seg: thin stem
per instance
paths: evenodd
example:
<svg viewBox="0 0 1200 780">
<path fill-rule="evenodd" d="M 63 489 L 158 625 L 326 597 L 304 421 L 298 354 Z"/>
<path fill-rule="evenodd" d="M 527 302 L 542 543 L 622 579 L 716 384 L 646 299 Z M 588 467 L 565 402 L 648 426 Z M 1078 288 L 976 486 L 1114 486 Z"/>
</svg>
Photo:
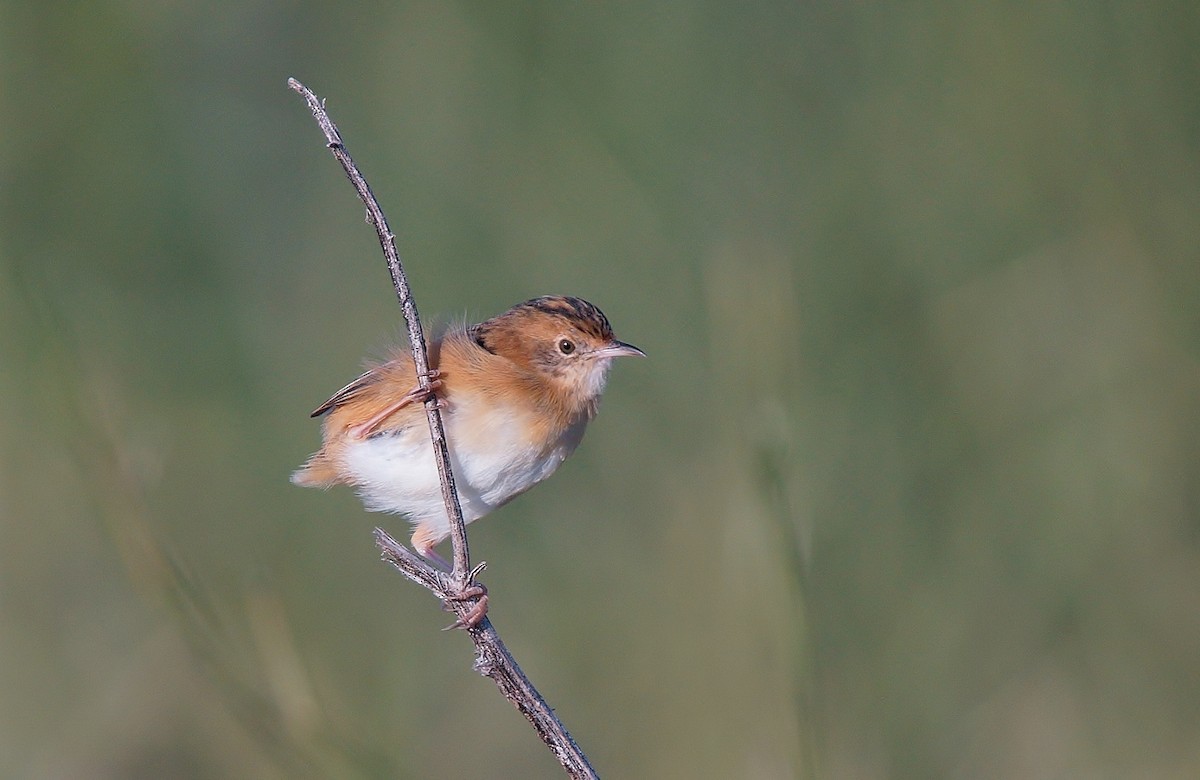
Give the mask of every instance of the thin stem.
<svg viewBox="0 0 1200 780">
<path fill-rule="evenodd" d="M 324 102 L 298 80 L 289 78 L 288 86 L 303 96 L 327 140 L 327 145 L 344 170 L 366 208 L 368 219 L 376 230 L 405 320 L 419 387 L 427 390 L 430 382 L 427 349 L 421 323 L 396 246 L 395 237 L 376 198 L 348 152 L 336 126 L 325 111 Z M 471 567 L 465 526 L 453 476 L 443 423 L 436 398 L 430 393 L 425 405 L 444 501 L 449 518 L 453 551 L 453 576 L 460 589 L 468 587 Z"/>
<path fill-rule="evenodd" d="M 525 716 L 571 778 L 594 780 L 598 775 L 555 713 L 525 675 L 503 642 L 489 619 L 485 618 L 467 630 L 476 647 L 475 670 L 493 680 L 501 692 Z M 376 542 L 385 558 L 406 577 L 424 587 L 446 603 L 463 619 L 470 610 L 470 603 L 454 599 L 470 586 L 471 572 L 465 527 L 455 488 L 442 420 L 435 398 L 425 403 L 445 503 L 450 520 L 454 559 L 453 573 L 448 575 L 432 567 L 421 558 L 380 529 L 375 530 Z M 326 137 L 328 147 L 339 161 L 367 209 L 368 216 L 378 235 L 406 321 L 419 385 L 424 389 L 429 385 L 429 366 L 422 327 L 395 244 L 395 238 L 377 201 L 346 149 L 339 132 L 314 93 L 295 79 L 288 79 L 289 87 L 304 97 Z"/>
<path fill-rule="evenodd" d="M 493 680 L 501 692 L 527 719 L 570 777 L 582 780 L 596 780 L 598 776 L 581 750 L 554 711 L 531 683 L 505 645 L 489 619 L 485 618 L 480 624 L 468 631 L 476 646 L 475 670 Z M 415 554 L 381 529 L 375 528 L 375 537 L 384 559 L 391 563 L 406 577 L 430 590 L 442 600 L 450 595 L 440 577 Z"/>
</svg>

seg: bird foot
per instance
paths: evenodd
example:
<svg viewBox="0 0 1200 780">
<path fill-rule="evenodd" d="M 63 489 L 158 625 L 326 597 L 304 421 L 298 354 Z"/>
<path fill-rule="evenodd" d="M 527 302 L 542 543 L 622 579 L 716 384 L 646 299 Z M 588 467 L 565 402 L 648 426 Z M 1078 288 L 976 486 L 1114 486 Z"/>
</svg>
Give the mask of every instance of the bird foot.
<svg viewBox="0 0 1200 780">
<path fill-rule="evenodd" d="M 458 617 L 454 623 L 444 628 L 443 631 L 463 628 L 468 630 L 476 627 L 484 620 L 487 614 L 489 602 L 488 591 L 484 585 L 475 581 L 475 576 L 487 566 L 486 562 L 480 562 L 470 573 L 468 586 L 457 593 L 448 595 L 443 603 L 443 609 L 447 611 L 454 611 L 451 602 L 460 602 L 473 600 L 475 602 L 465 614 Z"/>
</svg>

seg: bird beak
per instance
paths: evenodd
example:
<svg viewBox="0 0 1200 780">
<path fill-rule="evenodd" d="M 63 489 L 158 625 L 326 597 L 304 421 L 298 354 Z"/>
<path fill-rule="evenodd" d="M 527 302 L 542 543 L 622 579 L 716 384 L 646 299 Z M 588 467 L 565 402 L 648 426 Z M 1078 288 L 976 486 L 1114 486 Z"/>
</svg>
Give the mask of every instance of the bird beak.
<svg viewBox="0 0 1200 780">
<path fill-rule="evenodd" d="M 615 340 L 608 345 L 593 352 L 594 357 L 599 357 L 610 358 L 622 356 L 645 356 L 644 352 L 635 346 Z"/>
</svg>

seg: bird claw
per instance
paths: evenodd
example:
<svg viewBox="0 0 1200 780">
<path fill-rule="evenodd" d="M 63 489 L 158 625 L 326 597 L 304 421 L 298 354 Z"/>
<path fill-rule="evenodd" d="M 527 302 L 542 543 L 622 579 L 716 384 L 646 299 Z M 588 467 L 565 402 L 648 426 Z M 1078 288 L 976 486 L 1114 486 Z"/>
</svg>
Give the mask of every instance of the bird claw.
<svg viewBox="0 0 1200 780">
<path fill-rule="evenodd" d="M 426 387 L 421 387 L 419 381 L 417 386 L 410 390 L 407 395 L 413 397 L 413 400 L 418 400 L 424 402 L 436 397 L 436 391 L 441 389 L 443 385 L 442 372 L 436 368 L 430 368 L 425 375 L 427 382 Z"/>
<path fill-rule="evenodd" d="M 443 631 L 458 629 L 474 629 L 486 618 L 489 602 L 488 589 L 482 584 L 474 581 L 476 575 L 486 567 L 486 562 L 482 562 L 471 570 L 468 581 L 469 585 L 458 593 L 447 595 L 442 605 L 443 610 L 450 611 L 454 609 L 450 602 L 458 602 L 475 600 L 475 602 L 465 614 L 458 617 L 454 623 L 445 627 Z"/>
<path fill-rule="evenodd" d="M 486 588 L 481 585 L 477 584 L 465 589 L 462 593 L 447 597 L 442 608 L 450 612 L 453 608 L 447 602 L 473 599 L 477 599 L 474 605 L 463 615 L 459 617 L 451 624 L 441 630 L 446 631 L 457 629 L 472 629 L 478 626 L 486 617 L 488 611 L 489 599 Z"/>
</svg>

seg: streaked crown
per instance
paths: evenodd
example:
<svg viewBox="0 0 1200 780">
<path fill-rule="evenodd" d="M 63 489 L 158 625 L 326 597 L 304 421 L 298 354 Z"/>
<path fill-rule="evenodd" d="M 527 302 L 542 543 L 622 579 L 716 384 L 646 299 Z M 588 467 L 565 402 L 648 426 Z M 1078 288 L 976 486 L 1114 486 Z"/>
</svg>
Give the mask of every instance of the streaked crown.
<svg viewBox="0 0 1200 780">
<path fill-rule="evenodd" d="M 623 355 L 642 355 L 641 351 L 614 338 L 612 327 L 603 313 L 594 305 L 579 298 L 567 296 L 542 296 L 516 305 L 506 312 L 471 328 L 469 334 L 482 348 L 535 372 L 580 406 L 592 406 L 602 390 L 611 358 Z"/>
<path fill-rule="evenodd" d="M 479 345 L 497 354 L 509 352 L 505 343 L 515 334 L 540 334 L 558 328 L 583 334 L 598 343 L 608 343 L 614 340 L 613 331 L 609 322 L 601 310 L 589 302 L 579 298 L 568 296 L 541 296 L 516 305 L 504 313 L 474 326 L 471 330 L 471 335 Z"/>
</svg>

